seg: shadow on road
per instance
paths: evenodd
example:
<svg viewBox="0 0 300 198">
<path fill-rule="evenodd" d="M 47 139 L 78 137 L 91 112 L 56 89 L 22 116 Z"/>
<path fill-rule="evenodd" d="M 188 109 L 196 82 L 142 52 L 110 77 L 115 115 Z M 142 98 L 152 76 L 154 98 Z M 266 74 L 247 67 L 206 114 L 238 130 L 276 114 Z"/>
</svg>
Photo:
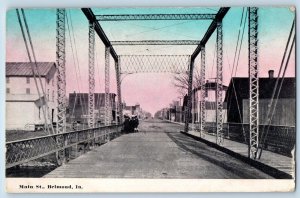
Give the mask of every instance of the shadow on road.
<svg viewBox="0 0 300 198">
<path fill-rule="evenodd" d="M 173 141 L 175 142 L 177 146 L 184 150 L 184 151 L 189 152 L 201 158 L 234 174 L 242 178 L 249 179 L 258 179 L 273 178 L 263 173 L 259 173 L 259 170 L 256 169 L 247 164 L 243 163 L 232 157 L 224 153 L 213 148 L 208 147 L 206 144 L 198 142 L 182 134 L 178 133 L 172 133 L 166 132 L 167 136 Z"/>
</svg>

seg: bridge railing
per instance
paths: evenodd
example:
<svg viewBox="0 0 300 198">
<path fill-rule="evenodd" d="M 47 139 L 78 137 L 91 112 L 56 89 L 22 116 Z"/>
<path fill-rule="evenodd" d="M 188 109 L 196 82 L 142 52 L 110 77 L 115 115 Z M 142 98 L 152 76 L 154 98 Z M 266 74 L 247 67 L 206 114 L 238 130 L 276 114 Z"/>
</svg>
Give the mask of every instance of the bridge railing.
<svg viewBox="0 0 300 198">
<path fill-rule="evenodd" d="M 263 130 L 264 132 L 264 137 L 268 133 L 263 142 L 263 148 L 265 149 L 291 157 L 291 152 L 295 145 L 296 139 L 296 130 L 294 126 L 282 126 L 270 125 L 267 131 L 267 125 L 259 125 L 259 139 L 261 139 Z M 249 124 L 237 123 L 224 123 L 223 126 L 224 137 L 238 142 L 245 143 L 249 143 Z M 216 130 L 216 124 L 210 122 L 206 124 L 206 131 L 210 134 L 214 135 Z"/>
<path fill-rule="evenodd" d="M 86 143 L 90 142 L 97 143 L 102 137 L 106 138 L 118 133 L 121 132 L 122 125 L 112 125 L 110 126 L 104 126 L 100 127 L 81 130 L 74 131 L 58 134 L 43 136 L 32 138 L 7 142 L 6 143 L 6 168 L 8 168 L 33 160 L 40 158 L 45 156 L 77 145 L 81 143 Z"/>
</svg>

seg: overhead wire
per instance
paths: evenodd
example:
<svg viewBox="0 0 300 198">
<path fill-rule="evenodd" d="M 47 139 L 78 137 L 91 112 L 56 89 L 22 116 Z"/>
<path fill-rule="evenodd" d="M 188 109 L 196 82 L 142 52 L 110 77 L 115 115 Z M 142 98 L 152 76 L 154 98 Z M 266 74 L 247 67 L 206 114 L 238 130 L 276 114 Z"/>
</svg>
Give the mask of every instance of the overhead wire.
<svg viewBox="0 0 300 198">
<path fill-rule="evenodd" d="M 100 78 L 101 74 L 100 76 L 100 67 L 98 59 L 97 50 L 95 50 L 96 66 L 98 69 L 98 76 L 99 90 L 100 90 L 100 88 L 101 83 Z M 95 106 L 98 106 L 98 109 L 100 113 L 102 98 L 100 95 L 101 95 L 101 91 L 100 91 L 99 92 L 97 99 L 98 103 L 97 105 L 97 102 Z M 100 116 L 100 114 L 98 115 Z M 98 118 L 100 119 L 100 117 Z"/>
<path fill-rule="evenodd" d="M 245 15 L 244 13 L 244 8 L 243 9 L 241 17 L 240 26 L 235 50 L 234 59 L 231 72 L 230 75 L 231 75 L 231 79 L 230 82 L 232 83 L 234 96 L 236 102 L 239 115 L 239 118 L 242 125 L 242 133 L 244 138 L 244 142 L 247 143 L 247 141 L 245 129 L 243 123 L 240 107 L 236 91 L 235 83 L 233 79 L 233 76 L 236 76 L 237 69 L 239 64 L 240 53 L 241 51 L 241 47 L 243 43 L 243 39 L 246 21 L 248 13 L 247 10 Z M 229 102 L 227 110 L 229 111 L 231 108 L 232 102 L 231 104 L 232 93 L 230 93 L 229 100 L 228 100 Z M 241 32 L 241 27 L 242 29 L 242 35 Z"/>
<path fill-rule="evenodd" d="M 80 69 L 79 64 L 77 45 L 76 39 L 75 39 L 76 37 L 74 31 L 72 16 L 72 14 L 70 10 L 69 12 L 70 22 L 71 30 L 72 30 L 71 32 L 73 37 L 73 41 L 75 50 L 77 65 L 77 67 L 79 75 L 79 80 L 82 82 Z M 88 101 L 87 97 L 85 101 L 85 98 L 81 93 L 80 98 L 82 100 L 83 100 L 83 103 L 82 103 L 86 111 L 86 114 L 88 114 L 88 104 L 87 99 Z M 83 96 L 83 99 L 82 98 Z"/>
<path fill-rule="evenodd" d="M 129 37 L 134 36 L 140 34 L 147 33 L 155 31 L 161 31 L 163 29 L 179 25 L 193 22 L 195 21 L 183 21 L 185 22 L 181 22 L 165 26 L 156 28 L 155 27 L 151 27 L 138 25 L 135 26 L 146 27 L 150 29 L 151 30 L 147 30 L 135 33 L 129 34 L 124 35 L 127 37 Z M 187 37 L 189 36 L 183 35 Z M 170 33 L 169 30 L 168 32 Z"/>
<path fill-rule="evenodd" d="M 82 82 L 81 75 L 81 73 L 79 65 L 79 61 L 78 57 L 76 41 L 74 32 L 72 20 L 70 11 L 68 12 L 66 12 L 66 16 L 67 28 L 69 36 L 71 49 L 73 60 L 73 61 L 75 68 L 75 73 L 76 81 L 79 93 L 80 94 L 75 93 L 75 98 L 74 105 L 72 111 L 72 116 L 74 115 L 75 109 L 75 105 L 78 103 L 75 103 L 77 98 L 77 95 L 79 95 L 79 99 L 82 112 L 82 115 L 86 115 L 88 114 L 87 107 L 87 103 L 83 94 L 82 94 L 79 82 Z M 83 100 L 82 98 L 83 96 Z"/>
<path fill-rule="evenodd" d="M 265 130 L 265 125 L 264 125 L 259 144 L 259 148 L 260 150 L 259 154 L 258 159 L 260 159 L 262 154 L 263 149 L 269 130 L 274 114 L 277 104 L 279 96 L 283 83 L 286 71 L 289 61 L 295 42 L 295 33 L 294 35 L 292 43 L 290 47 L 289 52 L 285 65 L 284 70 L 282 75 L 281 80 L 279 87 L 279 89 L 277 89 L 280 78 L 280 76 L 284 63 L 286 56 L 287 51 L 290 44 L 291 37 L 295 27 L 295 20 L 294 18 L 292 25 L 289 35 L 284 52 L 277 78 L 273 90 L 271 99 L 268 107 L 267 118 L 268 123 L 267 124 L 267 130 L 265 135 L 264 136 Z M 276 98 L 275 100 L 275 104 L 273 105 L 274 98 Z M 276 93 L 277 90 L 277 95 Z"/>
<path fill-rule="evenodd" d="M 30 63 L 34 62 L 32 60 L 32 58 L 29 49 L 27 39 L 25 34 L 23 25 L 21 19 L 20 14 L 18 9 L 16 9 L 17 16 L 21 31 L 24 43 L 25 43 L 26 50 L 28 57 Z M 40 102 L 42 102 L 42 98 L 40 92 L 40 91 L 36 77 L 36 73 L 34 68 L 32 64 L 30 64 L 36 88 L 37 88 L 38 95 Z M 42 104 L 42 108 L 43 116 L 45 120 L 45 126 L 44 131 L 50 134 L 50 132 L 48 126 L 47 116 L 46 111 L 44 106 Z"/>
</svg>

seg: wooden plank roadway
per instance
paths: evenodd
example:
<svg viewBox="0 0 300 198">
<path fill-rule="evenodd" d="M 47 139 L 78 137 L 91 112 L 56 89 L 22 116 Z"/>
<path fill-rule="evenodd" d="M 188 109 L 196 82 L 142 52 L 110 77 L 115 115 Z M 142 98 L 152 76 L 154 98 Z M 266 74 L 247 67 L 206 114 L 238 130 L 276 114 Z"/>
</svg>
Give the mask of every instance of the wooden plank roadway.
<svg viewBox="0 0 300 198">
<path fill-rule="evenodd" d="M 257 160 L 258 161 L 271 167 L 275 168 L 288 174 L 295 178 L 295 159 L 290 157 L 275 153 L 270 151 L 264 150 L 262 154 L 261 159 Z M 248 145 L 234 141 L 228 139 L 224 139 L 224 144 L 221 146 L 223 147 L 230 150 L 243 156 L 248 157 Z M 204 139 L 210 142 L 215 143 L 216 143 L 216 136 L 206 133 Z M 200 137 L 200 133 L 197 131 L 195 131 L 193 126 L 190 126 L 190 128 L 188 134 L 189 134 L 196 137 Z M 184 127 L 184 123 L 174 122 L 170 122 L 176 124 L 177 124 Z"/>
<path fill-rule="evenodd" d="M 262 163 L 277 169 L 286 173 L 292 176 L 293 178 L 295 175 L 295 164 L 294 159 L 289 157 L 272 152 L 264 150 L 262 154 L 261 159 L 257 160 L 258 161 Z M 224 139 L 224 144 L 221 146 L 234 152 L 246 157 L 248 156 L 248 145 L 230 140 L 226 139 Z M 204 139 L 210 142 L 215 143 L 216 141 L 216 136 L 211 135 L 206 133 L 203 139 Z M 200 137 L 200 133 L 196 131 L 189 131 L 188 133 L 196 137 Z"/>
<path fill-rule="evenodd" d="M 182 179 L 187 178 L 196 179 L 200 178 L 207 179 L 221 179 L 226 178 L 230 179 L 241 178 L 245 179 L 256 178 L 266 179 L 272 177 L 253 167 L 227 154 L 183 134 L 179 132 L 183 127 L 176 124 L 159 121 L 142 122 L 140 132 L 123 135 L 72 160 L 66 164 L 59 167 L 43 177 L 82 178 L 178 178 Z"/>
</svg>

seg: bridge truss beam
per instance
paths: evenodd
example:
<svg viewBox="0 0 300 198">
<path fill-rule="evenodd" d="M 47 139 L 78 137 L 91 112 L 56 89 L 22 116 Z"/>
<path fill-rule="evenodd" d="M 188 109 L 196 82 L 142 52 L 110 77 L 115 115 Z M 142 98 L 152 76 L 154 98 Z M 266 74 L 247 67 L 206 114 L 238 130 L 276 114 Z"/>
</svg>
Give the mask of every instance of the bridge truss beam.
<svg viewBox="0 0 300 198">
<path fill-rule="evenodd" d="M 101 21 L 123 21 L 142 20 L 212 20 L 215 18 L 215 14 L 126 14 L 124 15 L 96 15 L 96 20 Z"/>
<path fill-rule="evenodd" d="M 188 69 L 190 62 L 190 55 L 120 55 L 119 58 L 122 62 L 120 66 L 121 71 L 121 74 L 144 73 L 159 73 L 163 72 L 168 73 L 185 73 Z"/>
<path fill-rule="evenodd" d="M 205 74 L 206 64 L 205 66 L 206 61 L 205 46 L 202 46 L 201 51 L 201 60 L 200 81 L 200 137 L 202 137 L 204 136 L 204 132 L 206 123 L 206 112 L 205 95 L 206 90 L 205 83 Z"/>
<path fill-rule="evenodd" d="M 143 40 L 139 41 L 111 41 L 111 44 L 114 45 L 199 45 L 200 43 L 200 41 L 194 40 Z"/>
<path fill-rule="evenodd" d="M 191 57 L 193 61 L 197 57 L 201 50 L 201 47 L 206 45 L 207 42 L 216 29 L 217 27 L 218 22 L 222 21 L 222 20 L 225 16 L 229 10 L 231 8 L 227 7 L 224 7 L 220 8 L 214 19 L 210 25 L 207 31 L 197 47 Z"/>
<path fill-rule="evenodd" d="M 119 121 L 120 123 L 117 124 L 123 123 L 123 109 L 121 93 L 121 81 L 120 76 L 121 78 L 120 68 L 121 62 L 119 58 L 118 57 L 118 62 L 115 62 L 116 79 L 117 83 L 117 87 L 118 101 L 118 105 Z"/>
<path fill-rule="evenodd" d="M 217 126 L 216 137 L 216 143 L 219 145 L 223 145 L 224 140 L 223 125 L 223 99 L 222 95 L 223 87 L 223 33 L 222 22 L 218 22 L 217 27 L 217 61 L 216 88 L 216 122 Z"/>
<path fill-rule="evenodd" d="M 96 21 L 96 17 L 93 12 L 90 8 L 81 8 L 82 11 L 85 15 L 88 20 L 89 21 L 94 23 L 94 27 L 95 31 L 99 37 L 102 41 L 105 46 L 106 47 L 110 47 L 110 53 L 116 62 L 117 60 L 118 62 L 118 57 L 108 38 L 97 20 Z"/>
<path fill-rule="evenodd" d="M 110 113 L 111 115 L 110 106 L 110 56 L 110 47 L 105 47 L 105 126 L 107 126 L 109 125 L 111 120 L 110 119 Z"/>
<path fill-rule="evenodd" d="M 57 24 L 56 31 L 57 34 L 56 39 L 56 51 L 57 73 L 57 85 L 58 97 L 57 118 L 57 133 L 64 133 L 66 130 L 66 83 L 65 62 L 65 13 L 65 9 L 57 9 L 56 16 L 57 14 L 56 26 Z"/>
<path fill-rule="evenodd" d="M 256 160 L 258 148 L 259 128 L 259 84 L 258 67 L 259 69 L 258 60 L 258 7 L 251 7 L 247 9 L 249 13 L 248 18 L 248 50 L 249 58 L 248 62 L 249 72 L 249 76 L 250 84 L 249 82 L 250 100 L 250 105 L 249 103 L 250 110 L 250 114 L 249 121 L 250 125 L 249 152 L 249 157 Z"/>
<path fill-rule="evenodd" d="M 94 107 L 95 101 L 94 102 L 95 80 L 95 69 L 94 65 L 95 51 L 95 37 L 94 24 L 93 22 L 89 22 L 89 48 L 88 52 L 89 60 L 89 84 L 88 107 L 88 111 L 89 119 L 88 124 L 89 128 L 94 128 L 95 122 L 94 113 L 95 105 Z"/>
<path fill-rule="evenodd" d="M 227 13 L 230 8 L 228 7 L 224 7 L 220 8 L 214 19 L 210 25 L 207 31 L 192 55 L 191 56 L 191 66 L 195 60 L 198 55 L 201 51 L 201 50 L 206 44 L 209 39 L 214 32 L 220 25 L 219 25 Z M 220 38 L 220 33 L 222 33 L 222 29 L 220 29 L 219 32 L 219 38 L 217 35 L 217 40 L 219 44 L 219 51 L 217 52 L 218 57 L 217 64 L 219 69 L 222 69 L 223 61 L 223 55 L 222 48 L 223 42 L 219 42 L 222 40 L 222 35 Z M 222 117 L 218 116 L 218 112 L 222 114 L 222 106 L 218 105 L 217 116 L 217 131 L 219 131 L 219 135 L 223 135 L 222 134 L 222 129 L 220 123 L 222 123 Z M 219 102 L 216 102 L 219 104 L 222 98 L 222 93 L 221 88 L 222 90 L 222 84 L 220 84 L 218 88 L 217 94 L 219 94 Z M 189 119 L 185 123 L 185 132 L 188 132 L 189 126 L 189 121 L 190 114 L 186 114 L 186 120 Z M 222 82 L 222 70 L 218 72 L 218 68 L 217 70 L 217 78 L 220 78 L 216 81 Z M 191 84 L 189 82 L 188 97 L 188 104 L 191 104 L 191 94 L 189 94 Z M 188 108 L 187 112 L 191 112 L 191 105 L 187 105 Z M 190 73 L 189 75 L 189 79 L 190 81 L 190 77 L 192 81 L 193 74 Z M 221 136 L 218 138 L 217 136 L 217 142 L 221 143 L 220 138 Z M 191 68 L 190 71 L 194 71 Z M 194 67 L 189 67 L 192 68 Z"/>
<path fill-rule="evenodd" d="M 189 123 L 190 123 L 192 118 L 191 116 L 192 100 L 192 94 L 193 78 L 194 62 L 195 61 L 190 61 L 189 71 L 188 88 L 188 93 L 187 97 L 188 97 L 187 103 L 187 107 L 185 109 L 185 126 L 184 131 L 187 133 L 189 129 Z"/>
<path fill-rule="evenodd" d="M 65 45 L 65 18 L 66 16 L 65 9 L 57 9 L 56 14 L 57 19 L 56 20 L 56 51 L 57 73 L 57 95 L 58 93 L 57 100 L 58 104 L 57 109 L 57 134 L 61 134 L 66 132 L 66 71 L 65 64 L 66 60 Z M 56 153 L 56 159 L 58 164 L 66 163 L 65 162 L 66 158 L 65 157 L 65 150 L 61 150 L 57 152 Z M 63 136 L 57 136 L 56 141 L 58 147 L 62 146 L 64 144 L 64 140 Z"/>
</svg>

